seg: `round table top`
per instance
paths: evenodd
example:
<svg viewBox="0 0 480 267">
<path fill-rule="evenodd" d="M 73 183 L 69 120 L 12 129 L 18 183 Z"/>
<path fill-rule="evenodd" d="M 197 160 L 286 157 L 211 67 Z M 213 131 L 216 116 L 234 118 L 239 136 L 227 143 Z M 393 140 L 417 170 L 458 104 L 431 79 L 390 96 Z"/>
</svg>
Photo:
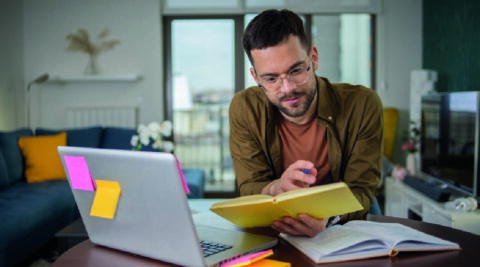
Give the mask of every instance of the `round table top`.
<svg viewBox="0 0 480 267">
<path fill-rule="evenodd" d="M 321 264 L 325 266 L 333 265 L 337 267 L 346 266 L 464 266 L 477 266 L 480 259 L 480 236 L 460 230 L 439 225 L 394 217 L 370 215 L 367 220 L 379 222 L 399 223 L 437 237 L 460 244 L 461 250 L 456 251 L 424 252 L 400 252 L 396 257 L 384 257 L 328 264 Z M 73 267 L 79 266 L 86 267 L 95 267 L 114 266 L 118 267 L 127 266 L 136 266 L 140 267 L 155 266 L 174 266 L 167 263 L 96 245 L 88 240 L 86 240 L 67 251 L 59 257 L 53 266 L 58 267 L 64 266 Z M 274 254 L 268 259 L 275 259 L 280 261 L 289 262 L 294 266 L 317 266 L 304 255 L 285 241 L 280 239 L 277 245 L 273 248 Z M 259 233 L 263 233 L 267 235 L 277 234 L 269 228 L 257 228 L 247 232 Z"/>
</svg>

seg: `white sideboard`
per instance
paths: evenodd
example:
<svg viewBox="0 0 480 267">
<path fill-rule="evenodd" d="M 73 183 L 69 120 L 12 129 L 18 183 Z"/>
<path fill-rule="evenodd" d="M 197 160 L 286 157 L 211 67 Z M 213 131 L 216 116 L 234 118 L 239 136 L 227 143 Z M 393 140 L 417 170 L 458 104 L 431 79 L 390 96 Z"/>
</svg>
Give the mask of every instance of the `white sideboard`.
<svg viewBox="0 0 480 267">
<path fill-rule="evenodd" d="M 391 178 L 387 178 L 385 182 L 385 215 L 390 216 L 420 220 L 426 222 L 438 224 L 459 229 L 480 235 L 480 211 L 478 208 L 475 212 L 453 211 L 445 209 L 445 203 L 437 202 L 429 198 L 407 185 L 400 182 L 396 182 Z"/>
</svg>

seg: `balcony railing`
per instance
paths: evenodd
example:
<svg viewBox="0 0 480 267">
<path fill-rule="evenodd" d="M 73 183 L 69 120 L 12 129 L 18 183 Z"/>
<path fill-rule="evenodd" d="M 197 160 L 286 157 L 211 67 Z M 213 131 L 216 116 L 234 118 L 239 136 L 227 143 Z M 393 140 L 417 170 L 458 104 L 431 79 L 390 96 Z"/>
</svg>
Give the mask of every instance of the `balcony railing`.
<svg viewBox="0 0 480 267">
<path fill-rule="evenodd" d="M 220 105 L 197 105 L 193 108 L 188 110 L 175 110 L 173 116 L 174 130 L 175 152 L 184 167 L 193 168 L 200 168 L 204 169 L 207 177 L 207 189 L 211 185 L 226 183 L 234 185 L 232 182 L 234 179 L 233 169 L 229 151 L 229 143 L 228 106 Z"/>
</svg>

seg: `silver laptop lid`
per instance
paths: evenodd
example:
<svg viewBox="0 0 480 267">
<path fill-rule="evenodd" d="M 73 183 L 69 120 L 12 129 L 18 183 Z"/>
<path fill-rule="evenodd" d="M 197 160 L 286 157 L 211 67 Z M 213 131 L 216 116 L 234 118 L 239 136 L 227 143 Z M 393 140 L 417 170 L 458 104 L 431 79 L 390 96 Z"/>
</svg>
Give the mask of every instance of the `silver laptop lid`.
<svg viewBox="0 0 480 267">
<path fill-rule="evenodd" d="M 93 243 L 172 263 L 189 266 L 203 266 L 205 263 L 184 190 L 174 156 L 168 153 L 131 151 L 72 147 L 59 147 L 58 150 L 82 218 L 90 239 Z M 112 220 L 89 215 L 98 187 L 95 191 L 75 189 L 72 185 L 72 179 L 65 161 L 65 156 L 76 157 L 85 161 L 94 184 L 97 180 L 116 181 L 120 184 L 121 191 Z"/>
</svg>

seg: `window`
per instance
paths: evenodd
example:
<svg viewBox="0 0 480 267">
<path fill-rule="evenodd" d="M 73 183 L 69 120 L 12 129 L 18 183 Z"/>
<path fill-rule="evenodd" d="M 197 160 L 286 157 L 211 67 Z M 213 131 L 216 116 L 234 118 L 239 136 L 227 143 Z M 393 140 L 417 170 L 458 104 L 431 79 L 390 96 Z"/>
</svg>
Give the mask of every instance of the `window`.
<svg viewBox="0 0 480 267">
<path fill-rule="evenodd" d="M 327 77 L 331 82 L 344 82 L 354 84 L 360 84 L 368 87 L 372 87 L 373 76 L 372 43 L 372 33 L 371 29 L 373 21 L 369 14 L 343 14 L 339 15 L 314 15 L 312 18 L 312 40 L 317 46 L 319 53 L 319 68 L 316 73 L 321 76 Z"/>
<path fill-rule="evenodd" d="M 216 186 L 221 186 L 223 190 L 235 191 L 233 171 L 228 147 L 228 106 L 236 88 L 236 47 L 235 18 L 226 18 L 171 18 L 167 21 L 170 33 L 167 44 L 169 52 L 166 57 L 170 63 L 167 67 L 168 71 L 167 78 L 170 82 L 166 87 L 170 89 L 167 98 L 172 104 L 166 112 L 173 121 L 174 129 L 175 152 L 184 167 L 204 168 L 207 178 L 207 191 L 217 190 Z"/>
</svg>

